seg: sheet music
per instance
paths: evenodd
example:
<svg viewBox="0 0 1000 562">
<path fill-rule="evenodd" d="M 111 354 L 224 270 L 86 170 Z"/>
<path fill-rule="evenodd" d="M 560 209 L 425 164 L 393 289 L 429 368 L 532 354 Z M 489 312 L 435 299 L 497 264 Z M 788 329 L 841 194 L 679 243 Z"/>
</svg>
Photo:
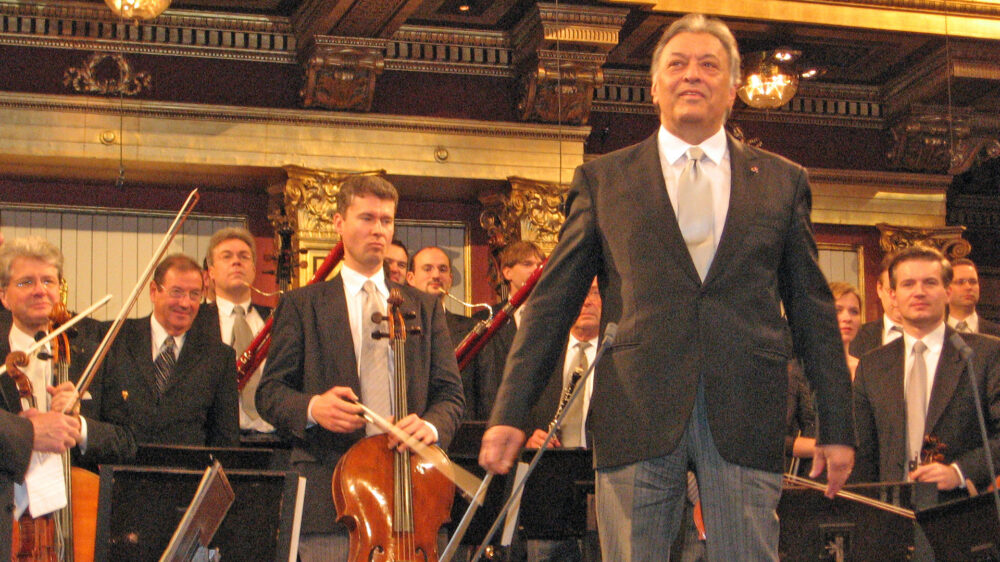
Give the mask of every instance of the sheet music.
<svg viewBox="0 0 1000 562">
<path fill-rule="evenodd" d="M 292 530 L 291 545 L 289 553 L 289 562 L 296 562 L 297 560 L 299 538 L 306 486 L 306 477 L 300 476 L 298 480 L 299 485 L 297 490 Z"/>
<path fill-rule="evenodd" d="M 32 517 L 36 518 L 66 507 L 68 503 L 61 454 L 34 452 L 25 479 L 25 485 L 27 492 L 28 510 Z M 23 509 L 15 513 L 15 518 L 20 517 Z"/>
</svg>

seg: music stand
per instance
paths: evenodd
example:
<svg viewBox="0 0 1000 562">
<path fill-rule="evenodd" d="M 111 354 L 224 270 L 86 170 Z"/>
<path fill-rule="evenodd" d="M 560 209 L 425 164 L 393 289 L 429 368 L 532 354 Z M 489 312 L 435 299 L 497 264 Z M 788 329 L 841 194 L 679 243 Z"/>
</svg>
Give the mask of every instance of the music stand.
<svg viewBox="0 0 1000 562">
<path fill-rule="evenodd" d="M 555 448 L 546 451 L 525 484 L 522 494 L 518 519 L 518 528 L 527 539 L 557 540 L 585 537 L 587 530 L 587 495 L 594 492 L 594 473 L 592 450 L 569 448 Z M 529 464 L 536 450 L 522 450 L 521 461 Z"/>
<path fill-rule="evenodd" d="M 219 462 L 215 461 L 213 465 L 206 469 L 195 495 L 175 531 L 166 549 L 161 557 L 159 562 L 188 562 L 195 559 L 196 553 L 207 549 L 219 526 L 224 519 L 235 498 L 234 492 Z M 215 556 L 206 554 L 204 558 L 215 560 Z"/>
<path fill-rule="evenodd" d="M 95 556 L 96 560 L 139 561 L 156 560 L 164 552 L 202 477 L 203 471 L 180 468 L 101 465 Z M 235 501 L 215 535 L 212 545 L 219 548 L 224 559 L 287 562 L 291 551 L 294 518 L 300 477 L 294 472 L 239 470 L 227 470 L 227 477 L 235 493 Z"/>
<path fill-rule="evenodd" d="M 928 540 L 937 560 L 958 561 L 975 561 L 979 562 L 1000 560 L 1000 525 L 998 525 L 996 505 L 991 494 L 987 493 L 978 496 L 950 501 L 916 512 L 917 520 Z"/>
<path fill-rule="evenodd" d="M 227 471 L 239 469 L 254 470 L 275 470 L 274 461 L 275 451 L 268 448 L 246 447 L 213 447 L 143 443 L 139 445 L 135 457 L 130 464 L 139 466 L 174 467 L 201 470 L 212 465 L 217 460 L 225 466 Z"/>
</svg>

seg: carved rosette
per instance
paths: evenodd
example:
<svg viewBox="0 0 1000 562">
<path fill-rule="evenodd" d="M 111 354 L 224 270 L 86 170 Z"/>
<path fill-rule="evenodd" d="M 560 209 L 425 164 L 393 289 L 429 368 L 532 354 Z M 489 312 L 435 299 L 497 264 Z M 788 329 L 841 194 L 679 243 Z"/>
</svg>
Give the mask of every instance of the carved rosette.
<svg viewBox="0 0 1000 562">
<path fill-rule="evenodd" d="M 316 36 L 304 62 L 305 76 L 305 85 L 300 92 L 304 107 L 319 107 L 337 110 L 366 112 L 370 110 L 373 98 L 376 78 L 384 69 L 384 57 L 387 41 L 383 39 L 353 38 L 325 36 Z"/>
<path fill-rule="evenodd" d="M 595 89 L 603 86 L 604 78 L 602 67 L 609 52 L 619 43 L 619 32 L 629 12 L 615 8 L 537 3 L 515 27 L 511 34 L 522 86 L 522 96 L 518 108 L 521 120 L 584 125 L 588 122 Z"/>
<path fill-rule="evenodd" d="M 293 286 L 302 286 L 311 278 L 313 273 L 328 251 L 340 240 L 333 227 L 333 215 L 337 212 L 336 197 L 343 182 L 353 175 L 386 175 L 384 170 L 360 172 L 353 171 L 321 170 L 289 165 L 283 167 L 289 178 L 283 183 L 269 187 L 268 217 L 276 233 L 283 228 L 291 227 L 293 232 L 291 244 L 293 254 L 304 258 L 299 264 L 298 283 Z"/>
<path fill-rule="evenodd" d="M 932 228 L 915 228 L 895 226 L 880 222 L 876 226 L 880 232 L 880 247 L 887 254 L 895 252 L 907 247 L 918 245 L 930 246 L 939 250 L 949 259 L 965 258 L 971 252 L 971 246 L 969 242 L 962 238 L 962 233 L 967 229 L 963 226 L 952 226 Z"/>
<path fill-rule="evenodd" d="M 119 53 L 99 53 L 93 53 L 80 67 L 68 67 L 64 74 L 63 84 L 77 92 L 92 94 L 134 96 L 151 87 L 152 77 L 145 71 L 135 72 L 125 57 Z"/>
</svg>

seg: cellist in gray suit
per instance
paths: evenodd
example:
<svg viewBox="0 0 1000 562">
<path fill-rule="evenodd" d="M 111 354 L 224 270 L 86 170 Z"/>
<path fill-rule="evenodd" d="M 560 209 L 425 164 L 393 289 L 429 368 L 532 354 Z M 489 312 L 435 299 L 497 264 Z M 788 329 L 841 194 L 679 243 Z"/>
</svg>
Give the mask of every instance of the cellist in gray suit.
<svg viewBox="0 0 1000 562">
<path fill-rule="evenodd" d="M 829 496 L 845 483 L 854 461 L 850 379 L 836 323 L 833 297 L 819 268 L 810 219 L 811 195 L 806 172 L 801 166 L 726 136 L 723 125 L 735 98 L 740 66 L 736 40 L 721 21 L 690 14 L 672 24 L 657 44 L 652 65 L 652 98 L 659 108 L 661 126 L 656 134 L 640 143 L 586 163 L 577 169 L 567 200 L 567 216 L 560 239 L 524 311 L 480 453 L 480 464 L 498 473 L 509 470 L 526 436 L 519 429 L 548 378 L 593 277 L 597 275 L 603 302 L 603 323 L 618 323 L 617 339 L 597 367 L 586 430 L 593 435 L 599 529 L 604 560 L 664 560 L 678 529 L 688 467 L 692 466 L 701 487 L 709 560 L 777 560 L 778 526 L 776 507 L 780 498 L 789 356 L 798 356 L 818 397 L 819 431 L 813 474 L 827 470 Z"/>
</svg>

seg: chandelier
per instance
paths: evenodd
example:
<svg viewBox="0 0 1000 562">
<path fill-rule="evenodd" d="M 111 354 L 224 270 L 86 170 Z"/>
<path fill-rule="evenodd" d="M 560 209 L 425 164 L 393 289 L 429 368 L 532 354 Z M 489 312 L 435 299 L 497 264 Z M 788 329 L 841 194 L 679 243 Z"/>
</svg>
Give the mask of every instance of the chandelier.
<svg viewBox="0 0 1000 562">
<path fill-rule="evenodd" d="M 165 11 L 170 4 L 172 0 L 104 0 L 115 15 L 124 19 L 135 20 L 146 20 L 155 18 Z"/>
<path fill-rule="evenodd" d="M 782 48 L 777 50 L 752 53 L 745 57 L 741 68 L 742 82 L 737 91 L 738 95 L 748 106 L 760 109 L 773 109 L 785 105 L 797 92 L 799 81 L 799 74 L 796 69 L 794 63 L 801 53 L 787 48 Z"/>
</svg>

